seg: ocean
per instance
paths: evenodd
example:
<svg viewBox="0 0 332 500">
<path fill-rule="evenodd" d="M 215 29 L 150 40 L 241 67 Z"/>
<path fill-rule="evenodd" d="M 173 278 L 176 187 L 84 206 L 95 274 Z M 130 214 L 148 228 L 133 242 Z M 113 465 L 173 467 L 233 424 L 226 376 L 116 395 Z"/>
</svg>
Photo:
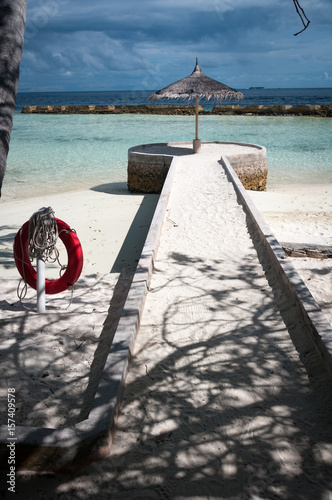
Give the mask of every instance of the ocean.
<svg viewBox="0 0 332 500">
<path fill-rule="evenodd" d="M 89 104 L 100 105 L 121 105 L 128 104 L 142 105 L 152 103 L 148 99 L 149 95 L 155 91 L 149 91 L 133 90 L 131 91 L 69 92 L 22 93 L 18 93 L 16 105 L 17 110 L 21 110 L 24 105 L 85 105 Z M 241 105 L 260 104 L 267 106 L 277 104 L 290 104 L 294 105 L 307 104 L 332 104 L 332 88 L 284 89 L 275 89 L 252 88 L 248 89 L 238 89 L 244 94 L 244 99 L 238 102 Z M 176 104 L 187 102 L 178 100 L 165 100 L 163 103 Z M 213 104 L 208 102 L 201 104 L 205 107 L 211 108 Z"/>
<path fill-rule="evenodd" d="M 127 173 L 127 151 L 131 147 L 142 143 L 190 141 L 194 138 L 195 125 L 193 116 L 127 115 L 30 115 L 21 113 L 23 105 L 120 104 L 146 104 L 151 91 L 112 91 L 106 92 L 18 93 L 2 197 L 4 201 L 37 195 L 95 187 L 107 183 L 126 183 Z M 259 144 L 267 147 L 268 167 L 268 188 L 283 184 L 317 184 L 332 183 L 332 120 L 328 118 L 306 117 L 230 116 L 206 116 L 199 117 L 199 136 L 202 141 L 232 141 Z M 332 104 L 332 88 L 320 89 L 257 89 L 241 90 L 245 95 L 239 105 L 256 104 L 270 105 L 275 104 Z M 214 104 L 203 102 L 203 107 L 209 110 Z"/>
</svg>

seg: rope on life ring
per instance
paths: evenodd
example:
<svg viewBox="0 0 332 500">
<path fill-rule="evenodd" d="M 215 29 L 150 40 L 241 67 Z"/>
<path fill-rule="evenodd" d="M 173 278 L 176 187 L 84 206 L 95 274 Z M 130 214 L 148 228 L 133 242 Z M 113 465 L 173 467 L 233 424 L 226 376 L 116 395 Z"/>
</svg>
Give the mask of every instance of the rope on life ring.
<svg viewBox="0 0 332 500">
<path fill-rule="evenodd" d="M 67 251 L 68 262 L 64 274 L 57 279 L 53 280 L 45 280 L 45 294 L 57 294 L 67 289 L 75 284 L 81 273 L 83 266 L 83 253 L 81 245 L 75 231 L 67 224 L 60 219 L 56 219 L 59 237 L 62 241 Z M 36 290 L 37 286 L 37 272 L 31 263 L 28 255 L 29 233 L 29 220 L 19 230 L 15 237 L 14 244 L 14 257 L 16 266 L 23 280 Z"/>
</svg>

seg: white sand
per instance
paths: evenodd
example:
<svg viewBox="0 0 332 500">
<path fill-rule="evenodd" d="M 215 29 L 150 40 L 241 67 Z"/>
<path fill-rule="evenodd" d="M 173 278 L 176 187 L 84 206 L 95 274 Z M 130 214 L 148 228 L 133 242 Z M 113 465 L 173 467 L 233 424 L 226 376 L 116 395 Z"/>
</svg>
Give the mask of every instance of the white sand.
<svg viewBox="0 0 332 500">
<path fill-rule="evenodd" d="M 103 367 L 116 325 L 145 239 L 158 197 L 157 195 L 131 195 L 124 186 L 119 186 L 104 192 L 88 190 L 0 203 L 1 219 L 4 223 L 0 230 L 1 280 L 0 320 L 2 339 L 0 346 L 0 357 L 1 399 L 6 397 L 8 387 L 15 387 L 17 403 L 16 424 L 56 428 L 75 423 L 87 417 L 96 387 L 91 378 L 97 380 Z M 51 206 L 55 212 L 56 217 L 66 222 L 75 229 L 82 245 L 84 256 L 84 268 L 72 294 L 67 290 L 59 295 L 46 295 L 46 314 L 36 315 L 36 292 L 30 288 L 21 305 L 17 295 L 17 289 L 20 279 L 13 257 L 13 239 L 19 228 L 42 206 Z M 47 266 L 46 276 L 51 279 L 57 278 L 59 269 Z M 2 404 L 0 414 L 1 424 L 6 423 L 6 407 Z M 61 262 L 66 264 L 66 253 L 62 247 Z"/>
<path fill-rule="evenodd" d="M 53 195 L 43 196 L 15 201 L 0 202 L 0 209 L 2 225 L 0 234 L 1 270 L 1 278 L 8 277 L 17 277 L 17 272 L 12 254 L 12 242 L 17 231 L 36 211 L 45 206 L 52 206 L 56 217 L 66 222 L 75 229 L 83 247 L 84 257 L 83 275 L 110 273 L 115 263 L 134 218 L 138 215 L 138 226 L 147 226 L 146 218 L 157 201 L 157 195 L 139 195 L 129 193 L 124 183 L 114 186 L 105 186 L 104 191 L 85 190 Z M 127 253 L 132 246 L 132 252 L 125 256 L 124 267 L 133 256 L 137 257 L 135 242 L 137 236 L 137 246 L 143 244 L 136 227 L 136 234 L 132 235 L 132 244 L 125 249 Z M 116 263 L 117 271 L 121 270 L 121 261 Z"/>
<path fill-rule="evenodd" d="M 298 185 L 282 186 L 270 189 L 266 192 L 248 192 L 279 242 L 299 243 L 332 246 L 332 184 L 324 185 Z M 332 324 L 332 259 L 291 258 L 293 263 L 307 286 L 327 317 L 328 321 Z"/>
<path fill-rule="evenodd" d="M 307 376 L 278 312 L 274 310 L 270 288 L 256 259 L 243 214 L 229 185 L 223 184 L 221 196 L 215 192 L 216 178 L 223 177 L 219 168 L 211 168 L 196 156 L 189 166 L 184 161 L 173 189 L 154 274 L 130 371 L 117 433 L 110 457 L 88 466 L 73 477 L 61 476 L 54 478 L 24 478 L 18 482 L 18 498 L 74 499 L 210 499 L 317 498 L 332 499 L 331 473 L 332 449 L 324 423 L 330 418 L 322 401 L 311 394 Z M 285 210 L 276 217 L 268 193 L 252 193 L 260 199 L 262 213 L 280 241 L 292 241 L 296 225 L 298 241 L 307 242 L 308 217 L 305 225 L 295 212 L 298 202 L 306 213 L 316 212 L 305 206 L 298 190 L 287 198 L 295 210 Z M 312 223 L 321 237 L 319 244 L 329 243 L 327 231 L 332 228 L 318 214 Z M 86 237 L 86 253 L 92 254 L 97 241 Z M 184 196 L 192 208 L 189 212 L 182 201 Z M 327 283 L 324 299 L 331 291 L 331 283 Z M 309 261 L 310 269 L 316 269 L 317 261 Z M 318 190 L 314 199 L 326 197 Z M 278 195 L 272 192 L 274 201 L 278 203 Z M 192 182 L 188 184 L 188 167 Z M 325 272 L 328 262 L 322 260 Z M 86 308 L 92 298 L 89 292 Z M 92 218 L 91 210 L 85 220 Z"/>
<path fill-rule="evenodd" d="M 332 184 L 318 185 L 296 185 L 282 186 L 270 188 L 265 192 L 258 192 L 250 191 L 248 192 L 259 210 L 272 229 L 278 240 L 286 242 L 311 243 L 326 245 L 332 245 Z"/>
</svg>

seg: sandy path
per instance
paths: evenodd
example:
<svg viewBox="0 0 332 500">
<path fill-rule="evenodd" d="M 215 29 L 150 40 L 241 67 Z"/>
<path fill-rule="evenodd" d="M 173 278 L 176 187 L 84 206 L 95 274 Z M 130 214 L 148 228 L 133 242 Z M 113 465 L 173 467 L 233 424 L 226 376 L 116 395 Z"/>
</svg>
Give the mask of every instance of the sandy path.
<svg viewBox="0 0 332 500">
<path fill-rule="evenodd" d="M 157 258 L 156 265 L 128 378 L 117 433 L 110 457 L 87 467 L 74 477 L 36 479 L 28 486 L 23 479 L 19 486 L 25 489 L 24 498 L 37 498 L 148 499 L 325 499 L 332 498 L 332 467 L 331 398 L 326 397 L 328 388 L 318 371 L 311 385 L 283 320 L 293 322 L 292 329 L 301 328 L 287 303 L 282 303 L 283 319 L 258 259 L 242 208 L 238 205 L 234 192 L 217 163 L 196 156 L 181 161 L 171 195 L 168 213 Z"/>
</svg>

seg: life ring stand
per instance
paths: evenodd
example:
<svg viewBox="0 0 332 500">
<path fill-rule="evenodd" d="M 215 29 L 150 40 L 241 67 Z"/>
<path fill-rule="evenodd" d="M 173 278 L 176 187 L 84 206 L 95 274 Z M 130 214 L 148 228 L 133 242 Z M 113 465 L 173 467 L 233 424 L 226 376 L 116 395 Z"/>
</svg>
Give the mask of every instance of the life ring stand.
<svg viewBox="0 0 332 500">
<path fill-rule="evenodd" d="M 56 219 L 59 237 L 62 241 L 67 251 L 68 261 L 65 272 L 60 278 L 53 280 L 45 280 L 45 294 L 56 294 L 66 290 L 75 284 L 81 273 L 83 266 L 83 253 L 81 245 L 75 231 L 71 229 L 69 225 L 59 219 Z M 14 257 L 16 266 L 21 276 L 27 284 L 29 284 L 33 289 L 37 290 L 37 272 L 30 262 L 28 254 L 29 221 L 26 221 L 15 236 L 14 245 Z"/>
</svg>

